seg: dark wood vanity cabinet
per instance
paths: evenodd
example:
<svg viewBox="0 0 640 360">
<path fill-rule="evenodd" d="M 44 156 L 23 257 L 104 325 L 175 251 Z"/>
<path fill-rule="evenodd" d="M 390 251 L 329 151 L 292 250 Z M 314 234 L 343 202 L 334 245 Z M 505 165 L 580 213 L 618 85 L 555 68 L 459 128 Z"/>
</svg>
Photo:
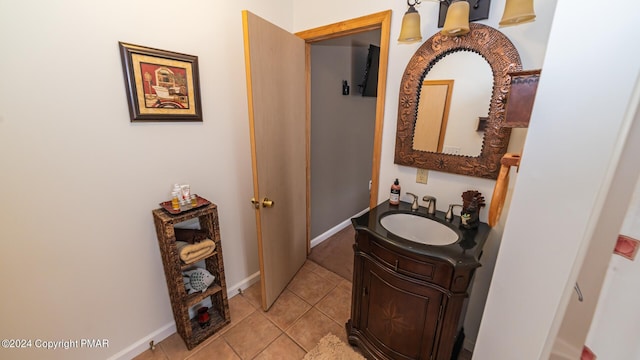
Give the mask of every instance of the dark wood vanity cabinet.
<svg viewBox="0 0 640 360">
<path fill-rule="evenodd" d="M 352 297 L 351 319 L 346 324 L 349 342 L 358 347 L 368 359 L 402 359 L 449 360 L 458 355 L 453 346 L 460 339 L 469 288 L 476 268 L 480 265 L 478 259 L 482 249 L 462 249 L 465 256 L 455 259 L 455 247 L 441 249 L 446 256 L 431 256 L 426 253 L 427 247 L 417 251 L 413 245 L 404 246 L 402 241 L 382 236 L 369 226 L 362 226 L 354 219 L 356 230 L 356 241 L 354 245 L 354 271 Z M 369 223 L 379 223 L 376 217 Z M 461 343 L 455 346 L 458 351 Z"/>
<path fill-rule="evenodd" d="M 433 340 L 436 335 L 438 320 L 442 307 L 443 292 L 413 281 L 409 278 L 394 273 L 380 264 L 365 257 L 361 259 L 362 265 L 362 282 L 361 293 L 357 295 L 360 301 L 359 307 L 360 313 L 358 325 L 354 326 L 363 332 L 362 336 L 371 342 L 375 349 L 379 349 L 385 356 L 402 359 L 429 359 L 433 349 Z"/>
</svg>

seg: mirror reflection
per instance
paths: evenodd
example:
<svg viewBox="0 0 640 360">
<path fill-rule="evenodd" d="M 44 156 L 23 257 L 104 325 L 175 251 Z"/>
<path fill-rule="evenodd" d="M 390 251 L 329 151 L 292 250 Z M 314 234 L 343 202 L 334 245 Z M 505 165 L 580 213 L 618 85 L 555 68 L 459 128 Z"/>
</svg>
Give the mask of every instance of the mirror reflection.
<svg viewBox="0 0 640 360">
<path fill-rule="evenodd" d="M 454 80 L 425 80 L 422 84 L 420 96 L 425 100 L 419 103 L 417 117 L 413 139 L 413 149 L 420 151 L 441 152 L 443 147 L 446 132 L 452 94 L 454 82 Z"/>
<path fill-rule="evenodd" d="M 493 74 L 490 65 L 483 57 L 476 53 L 468 51 L 458 51 L 445 56 L 432 67 L 426 75 L 421 88 L 413 142 L 413 150 L 434 152 L 457 155 L 477 156 L 481 153 L 484 135 L 484 131 L 479 130 L 479 119 L 488 117 L 493 86 Z"/>
</svg>

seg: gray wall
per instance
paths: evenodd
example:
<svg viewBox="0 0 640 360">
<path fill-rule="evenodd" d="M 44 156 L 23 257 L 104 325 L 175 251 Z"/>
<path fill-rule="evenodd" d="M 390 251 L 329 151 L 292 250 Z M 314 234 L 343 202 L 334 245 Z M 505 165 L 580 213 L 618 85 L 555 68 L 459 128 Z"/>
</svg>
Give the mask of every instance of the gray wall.
<svg viewBox="0 0 640 360">
<path fill-rule="evenodd" d="M 311 238 L 314 238 L 368 207 L 369 201 L 369 183 L 371 172 L 376 98 L 359 96 L 358 85 L 363 74 L 369 43 L 356 35 L 337 40 L 312 45 L 311 88 L 312 95 L 311 114 Z M 346 96 L 342 95 L 342 80 L 348 80 L 352 95 Z M 379 31 L 371 32 L 379 40 Z"/>
</svg>

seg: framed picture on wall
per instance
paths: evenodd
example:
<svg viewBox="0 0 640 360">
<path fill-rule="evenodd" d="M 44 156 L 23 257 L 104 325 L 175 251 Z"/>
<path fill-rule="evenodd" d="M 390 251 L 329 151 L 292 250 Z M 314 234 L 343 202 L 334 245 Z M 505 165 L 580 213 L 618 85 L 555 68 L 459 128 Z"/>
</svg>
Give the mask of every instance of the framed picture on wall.
<svg viewBox="0 0 640 360">
<path fill-rule="evenodd" d="M 146 121 L 202 121 L 198 66 L 198 58 L 195 56 L 119 42 L 120 51 L 124 75 L 131 122 Z"/>
</svg>

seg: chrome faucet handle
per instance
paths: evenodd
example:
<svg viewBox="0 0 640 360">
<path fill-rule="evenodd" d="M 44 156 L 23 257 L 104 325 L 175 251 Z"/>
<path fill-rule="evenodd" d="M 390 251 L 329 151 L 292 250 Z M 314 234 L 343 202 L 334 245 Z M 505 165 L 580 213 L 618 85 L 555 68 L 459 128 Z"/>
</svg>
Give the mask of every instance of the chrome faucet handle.
<svg viewBox="0 0 640 360">
<path fill-rule="evenodd" d="M 458 204 L 450 204 L 447 212 L 445 216 L 445 219 L 450 222 L 452 221 L 454 216 L 453 213 L 453 208 L 457 206 L 461 208 L 462 208 L 462 205 Z"/>
<path fill-rule="evenodd" d="M 405 193 L 413 197 L 413 201 L 411 206 L 411 210 L 413 211 L 417 211 L 419 207 L 418 202 L 418 196 L 412 193 L 408 192 Z"/>
<path fill-rule="evenodd" d="M 427 213 L 430 215 L 435 215 L 436 211 L 436 198 L 432 196 L 426 195 L 424 195 L 422 200 L 427 203 Z"/>
</svg>

